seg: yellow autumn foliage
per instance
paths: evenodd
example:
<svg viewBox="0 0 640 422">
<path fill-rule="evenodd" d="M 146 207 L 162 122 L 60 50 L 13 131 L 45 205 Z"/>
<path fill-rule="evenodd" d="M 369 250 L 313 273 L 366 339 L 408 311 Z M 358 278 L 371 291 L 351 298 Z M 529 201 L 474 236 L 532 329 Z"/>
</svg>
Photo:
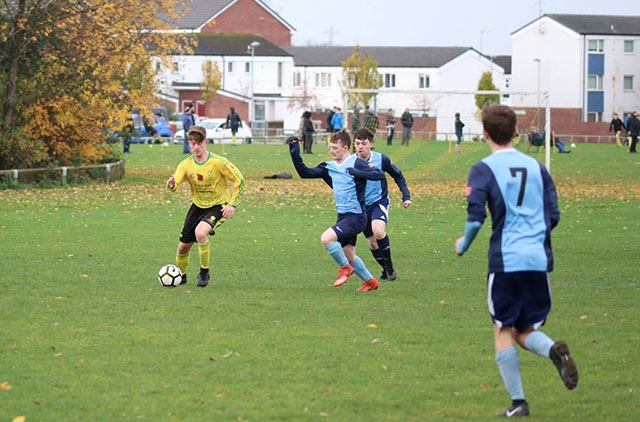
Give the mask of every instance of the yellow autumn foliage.
<svg viewBox="0 0 640 422">
<path fill-rule="evenodd" d="M 11 147 L 8 143 L 18 141 L 38 147 L 47 162 L 33 163 L 40 166 L 55 162 L 61 165 L 97 162 L 111 152 L 104 146 L 109 132 L 122 128 L 134 109 L 147 110 L 153 106 L 158 89 L 151 57 L 163 58 L 178 50 L 189 51 L 189 41 L 186 37 L 171 35 L 167 32 L 171 27 L 158 17 L 165 16 L 165 21 L 176 21 L 179 10 L 185 11 L 183 3 L 176 0 L 153 0 L 142 2 L 133 2 L 126 0 L 99 0 L 88 2 L 53 0 L 45 3 L 28 0 L 24 2 L 6 3 L 0 9 L 6 17 L 23 16 L 3 23 L 0 39 L 0 61 L 8 64 L 0 70 L 0 93 L 5 96 L 0 123 L 0 152 L 25 149 Z M 0 168 L 13 168 L 16 162 L 25 161 L 23 157 L 11 157 L 1 154 Z M 23 42 L 12 42 L 17 37 Z"/>
</svg>

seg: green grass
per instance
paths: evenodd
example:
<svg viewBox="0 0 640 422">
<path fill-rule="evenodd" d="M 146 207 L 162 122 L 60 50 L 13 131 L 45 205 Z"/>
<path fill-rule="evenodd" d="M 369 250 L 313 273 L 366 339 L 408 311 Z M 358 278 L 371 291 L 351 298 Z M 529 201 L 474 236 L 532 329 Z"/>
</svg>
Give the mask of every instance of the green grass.
<svg viewBox="0 0 640 422">
<path fill-rule="evenodd" d="M 238 421 L 305 420 L 363 421 L 490 420 L 510 402 L 494 362 L 492 332 L 485 296 L 486 251 L 491 224 L 486 224 L 470 251 L 462 259 L 455 256 L 452 243 L 462 233 L 465 217 L 464 185 L 469 167 L 489 152 L 485 144 L 465 144 L 461 155 L 449 154 L 447 143 L 413 142 L 409 148 L 378 146 L 403 170 L 413 192 L 414 206 L 401 210 L 397 190 L 392 192 L 394 202 L 389 229 L 399 280 L 383 283 L 377 292 L 357 294 L 357 276 L 340 289 L 330 287 L 337 269 L 319 243 L 319 234 L 336 220 L 330 190 L 319 181 L 267 180 L 263 176 L 293 170 L 285 145 L 242 145 L 224 150 L 247 177 L 247 193 L 233 220 L 226 223 L 212 239 L 213 283 L 206 289 L 194 288 L 197 254 L 192 253 L 189 285 L 173 289 L 161 288 L 154 277 L 159 267 L 173 261 L 179 231 L 190 200 L 186 188 L 174 195 L 163 191 L 164 183 L 182 157 L 181 146 L 132 145 L 124 181 L 110 185 L 0 192 L 0 314 L 0 411 L 1 420 L 23 415 L 27 421 L 62 420 Z M 638 158 L 610 145 L 579 145 L 572 154 L 552 155 L 552 173 L 558 185 L 562 218 L 553 238 L 557 269 L 552 273 L 553 309 L 545 330 L 552 338 L 568 340 L 580 370 L 579 388 L 567 392 L 550 362 L 520 350 L 523 380 L 533 417 L 542 420 L 634 420 L 638 413 L 639 358 L 637 257 L 640 240 L 640 192 L 634 184 L 640 165 Z M 376 276 L 380 272 L 361 238 L 358 253 Z M 316 157 L 304 156 L 310 166 L 329 157 L 324 146 L 315 146 Z"/>
</svg>

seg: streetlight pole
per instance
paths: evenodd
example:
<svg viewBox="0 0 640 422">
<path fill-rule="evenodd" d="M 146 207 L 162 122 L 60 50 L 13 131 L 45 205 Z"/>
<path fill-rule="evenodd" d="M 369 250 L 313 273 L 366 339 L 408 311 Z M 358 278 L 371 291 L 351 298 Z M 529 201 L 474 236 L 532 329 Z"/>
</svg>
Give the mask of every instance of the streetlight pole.
<svg viewBox="0 0 640 422">
<path fill-rule="evenodd" d="M 253 127 L 254 116 L 255 110 L 254 87 L 254 66 L 255 48 L 261 44 L 257 41 L 253 41 L 247 48 L 248 52 L 250 52 L 251 56 L 251 92 L 250 111 L 249 115 L 250 123 Z"/>
<path fill-rule="evenodd" d="M 481 30 L 480 33 L 480 53 L 483 53 L 483 40 L 484 34 L 490 32 L 487 30 Z"/>
<path fill-rule="evenodd" d="M 540 131 L 540 65 L 541 61 L 539 58 L 535 58 L 533 62 L 537 62 L 537 130 Z"/>
</svg>

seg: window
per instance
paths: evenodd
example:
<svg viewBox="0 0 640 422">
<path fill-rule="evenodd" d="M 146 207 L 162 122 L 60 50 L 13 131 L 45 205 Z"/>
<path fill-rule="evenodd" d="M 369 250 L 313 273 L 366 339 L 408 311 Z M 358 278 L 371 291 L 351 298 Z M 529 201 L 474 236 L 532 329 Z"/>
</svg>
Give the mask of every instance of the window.
<svg viewBox="0 0 640 422">
<path fill-rule="evenodd" d="M 283 72 L 283 63 L 279 62 L 278 64 L 277 71 L 277 84 L 278 88 L 282 88 L 283 84 L 282 82 Z"/>
<path fill-rule="evenodd" d="M 634 80 L 634 76 L 632 75 L 624 75 L 623 80 L 623 89 L 626 91 L 632 91 L 634 88 L 633 84 Z"/>
<path fill-rule="evenodd" d="M 318 87 L 331 87 L 331 74 L 329 73 L 324 72 L 320 73 L 315 74 L 315 86 Z"/>
<path fill-rule="evenodd" d="M 386 88 L 394 88 L 396 84 L 396 79 L 395 81 L 396 75 L 394 74 L 389 74 L 387 73 L 382 75 L 382 85 Z"/>
<path fill-rule="evenodd" d="M 588 51 L 591 52 L 603 52 L 604 48 L 604 40 L 600 39 L 591 39 L 593 40 L 588 40 Z"/>
<path fill-rule="evenodd" d="M 301 74 L 300 72 L 294 72 L 293 77 L 293 85 L 294 87 L 298 87 L 302 85 L 302 81 Z"/>
<path fill-rule="evenodd" d="M 250 73 L 251 69 L 251 64 L 250 62 L 246 62 L 245 65 L 245 73 Z"/>
<path fill-rule="evenodd" d="M 588 78 L 588 90 L 602 90 L 603 88 L 603 80 L 602 75 L 589 75 Z"/>
<path fill-rule="evenodd" d="M 430 88 L 430 78 L 428 74 L 420 74 L 419 77 L 419 88 Z"/>
<path fill-rule="evenodd" d="M 624 53 L 633 53 L 634 51 L 634 41 L 632 40 L 625 40 L 624 43 Z"/>
<path fill-rule="evenodd" d="M 179 72 L 179 62 L 175 61 L 177 62 L 173 62 L 173 71 L 175 72 Z"/>
<path fill-rule="evenodd" d="M 228 62 L 228 71 L 229 73 L 233 73 L 233 62 Z"/>
<path fill-rule="evenodd" d="M 590 112 L 592 113 L 587 113 L 587 122 L 592 122 L 596 123 L 599 122 L 603 122 L 602 117 L 602 113 L 600 112 Z"/>
</svg>

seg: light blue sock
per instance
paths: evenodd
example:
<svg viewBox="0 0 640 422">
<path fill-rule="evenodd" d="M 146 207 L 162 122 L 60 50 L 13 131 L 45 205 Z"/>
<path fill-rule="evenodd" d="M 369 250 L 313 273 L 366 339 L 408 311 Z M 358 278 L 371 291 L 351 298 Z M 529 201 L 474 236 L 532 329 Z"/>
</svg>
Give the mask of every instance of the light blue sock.
<svg viewBox="0 0 640 422">
<path fill-rule="evenodd" d="M 540 331 L 534 331 L 528 335 L 525 341 L 525 345 L 526 349 L 540 356 L 545 357 L 550 357 L 550 350 L 554 343 L 555 342 L 544 333 Z"/>
<path fill-rule="evenodd" d="M 352 265 L 354 269 L 355 274 L 359 276 L 362 280 L 367 281 L 373 278 L 372 274 L 369 272 L 364 263 L 357 255 Z"/>
<path fill-rule="evenodd" d="M 512 346 L 495 354 L 495 359 L 504 383 L 506 389 L 512 400 L 525 400 L 524 395 L 520 372 L 519 358 L 516 348 Z"/>
<path fill-rule="evenodd" d="M 326 248 L 326 249 L 330 255 L 334 260 L 341 268 L 347 265 L 348 261 L 345 255 L 341 245 L 338 241 L 335 241 Z"/>
</svg>

